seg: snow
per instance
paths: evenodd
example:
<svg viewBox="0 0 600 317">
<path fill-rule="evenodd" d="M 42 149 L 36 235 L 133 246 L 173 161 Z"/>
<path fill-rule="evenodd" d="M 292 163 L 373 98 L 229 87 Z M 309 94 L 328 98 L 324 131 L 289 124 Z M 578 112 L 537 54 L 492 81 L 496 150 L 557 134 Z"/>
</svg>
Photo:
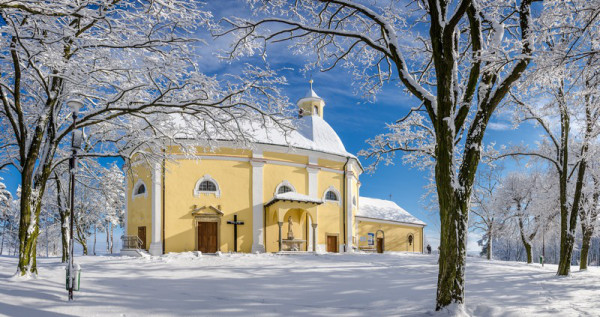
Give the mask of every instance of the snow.
<svg viewBox="0 0 600 317">
<path fill-rule="evenodd" d="M 314 90 L 312 89 L 312 85 L 311 83 L 311 88 L 308 90 L 303 99 L 306 98 L 313 98 L 322 99 L 322 98 L 318 96 Z"/>
<path fill-rule="evenodd" d="M 424 222 L 415 217 L 392 201 L 365 197 L 360 197 L 359 202 L 359 208 L 356 216 L 377 219 L 394 221 L 413 224 L 426 225 Z"/>
<path fill-rule="evenodd" d="M 172 121 L 164 123 L 174 128 L 176 137 L 181 138 L 195 138 L 216 140 L 235 141 L 241 138 L 236 134 L 240 129 L 244 136 L 254 143 L 270 144 L 305 149 L 338 155 L 346 157 L 356 157 L 350 153 L 347 152 L 341 140 L 333 128 L 323 119 L 317 115 L 301 117 L 289 123 L 296 126 L 296 130 L 287 130 L 279 125 L 269 118 L 261 118 L 265 122 L 247 119 L 241 119 L 233 123 L 231 129 L 207 129 L 203 122 L 199 122 L 196 118 L 180 114 L 171 114 Z"/>
<path fill-rule="evenodd" d="M 279 200 L 285 200 L 303 202 L 308 202 L 320 204 L 324 202 L 323 201 L 319 199 L 295 192 L 288 192 L 284 193 L 277 194 L 266 204 L 264 205 L 270 205 L 272 201 Z"/>
<path fill-rule="evenodd" d="M 176 315 L 215 316 L 447 316 L 447 313 L 433 314 L 436 290 L 437 269 L 436 256 L 395 253 L 387 254 L 335 254 L 298 256 L 263 254 L 223 254 L 219 256 L 203 255 L 199 257 L 193 252 L 140 258 L 108 256 L 94 256 L 76 257 L 76 262 L 82 266 L 81 290 L 75 293 L 75 302 L 67 302 L 64 265 L 56 258 L 38 258 L 40 274 L 38 279 L 13 281 L 9 278 L 15 270 L 17 259 L 4 256 L 0 258 L 0 314 L 15 316 L 57 316 L 61 315 L 96 316 L 172 316 Z M 600 310 L 600 302 L 596 299 L 600 291 L 600 268 L 594 266 L 585 272 L 575 272 L 568 278 L 555 277 L 556 265 L 529 265 L 514 262 L 488 261 L 477 258 L 468 258 L 466 273 L 466 312 L 472 316 L 593 316 Z M 464 308 L 452 307 L 457 313 Z"/>
</svg>

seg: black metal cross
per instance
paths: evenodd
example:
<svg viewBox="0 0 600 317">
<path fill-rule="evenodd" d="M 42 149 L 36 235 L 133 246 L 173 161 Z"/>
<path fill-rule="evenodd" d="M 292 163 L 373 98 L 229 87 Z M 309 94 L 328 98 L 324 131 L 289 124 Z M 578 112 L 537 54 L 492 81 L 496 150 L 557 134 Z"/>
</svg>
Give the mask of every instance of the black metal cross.
<svg viewBox="0 0 600 317">
<path fill-rule="evenodd" d="M 234 226 L 234 252 L 237 252 L 237 226 L 240 225 L 244 225 L 244 222 L 242 221 L 237 221 L 237 215 L 234 215 L 234 220 L 232 221 L 227 221 L 227 224 L 233 224 Z"/>
</svg>

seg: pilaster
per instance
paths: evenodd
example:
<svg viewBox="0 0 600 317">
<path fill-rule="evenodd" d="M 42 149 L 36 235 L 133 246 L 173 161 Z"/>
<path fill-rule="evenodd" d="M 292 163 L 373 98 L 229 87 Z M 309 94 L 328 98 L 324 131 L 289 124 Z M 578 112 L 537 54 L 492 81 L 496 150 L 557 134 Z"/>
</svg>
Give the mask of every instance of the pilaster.
<svg viewBox="0 0 600 317">
<path fill-rule="evenodd" d="M 162 217 L 161 213 L 162 209 L 162 199 L 161 168 L 161 163 L 154 163 L 152 166 L 152 204 L 151 202 L 152 210 L 152 238 L 149 250 L 150 255 L 162 255 L 162 222 L 161 224 Z"/>
<path fill-rule="evenodd" d="M 252 169 L 252 200 L 253 216 L 252 227 L 253 231 L 252 238 L 253 236 L 252 252 L 265 252 L 264 235 L 264 216 L 263 193 L 263 168 L 265 163 L 262 159 L 262 152 L 256 151 L 253 154 L 253 158 L 250 162 Z"/>
</svg>

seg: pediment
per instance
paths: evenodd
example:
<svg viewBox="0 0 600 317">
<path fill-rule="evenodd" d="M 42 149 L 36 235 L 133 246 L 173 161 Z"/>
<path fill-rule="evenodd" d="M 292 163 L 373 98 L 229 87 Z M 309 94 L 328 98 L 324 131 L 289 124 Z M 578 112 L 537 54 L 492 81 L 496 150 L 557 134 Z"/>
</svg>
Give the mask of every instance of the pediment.
<svg viewBox="0 0 600 317">
<path fill-rule="evenodd" d="M 224 215 L 224 213 L 220 210 L 220 206 L 216 206 L 216 207 L 211 205 L 199 207 L 198 208 L 195 204 L 194 207 L 192 211 L 192 215 L 195 216 L 210 216 L 219 217 Z"/>
</svg>

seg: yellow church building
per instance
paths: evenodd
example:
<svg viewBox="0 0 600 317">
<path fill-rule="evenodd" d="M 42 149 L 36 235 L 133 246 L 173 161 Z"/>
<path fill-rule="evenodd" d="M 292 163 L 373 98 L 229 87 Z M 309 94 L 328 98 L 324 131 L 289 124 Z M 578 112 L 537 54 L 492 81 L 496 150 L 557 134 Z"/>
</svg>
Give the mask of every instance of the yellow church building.
<svg viewBox="0 0 600 317">
<path fill-rule="evenodd" d="M 256 141 L 249 146 L 242 146 L 226 138 L 219 139 L 217 148 L 210 148 L 204 144 L 195 144 L 198 153 L 191 158 L 178 152 L 177 147 L 166 147 L 170 159 L 158 163 L 132 162 L 127 179 L 127 202 L 122 254 L 133 254 L 141 248 L 153 255 L 175 252 L 198 251 L 205 253 L 228 252 L 350 252 L 359 250 L 376 252 L 393 251 L 423 252 L 425 224 L 391 201 L 360 197 L 360 176 L 364 171 L 357 157 L 347 152 L 338 135 L 324 119 L 325 102 L 313 91 L 312 86 L 306 95 L 297 102 L 299 109 L 298 128 L 286 137 L 262 125 L 246 127 Z"/>
</svg>

